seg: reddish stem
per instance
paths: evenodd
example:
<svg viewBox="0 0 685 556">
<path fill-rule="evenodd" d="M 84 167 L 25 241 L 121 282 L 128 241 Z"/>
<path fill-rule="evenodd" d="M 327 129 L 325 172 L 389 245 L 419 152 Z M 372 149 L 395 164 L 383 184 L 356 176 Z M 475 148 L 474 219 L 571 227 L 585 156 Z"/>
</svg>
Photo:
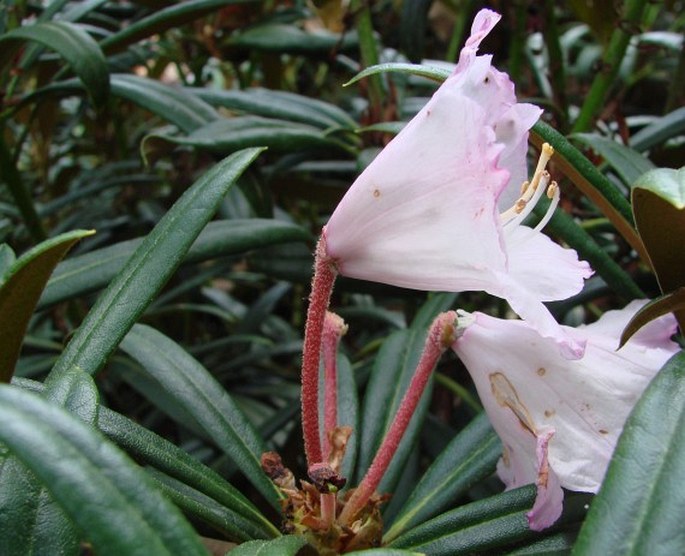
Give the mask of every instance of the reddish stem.
<svg viewBox="0 0 685 556">
<path fill-rule="evenodd" d="M 319 367 L 323 328 L 326 311 L 329 305 L 334 282 L 337 274 L 331 260 L 326 253 L 325 238 L 322 234 L 317 246 L 315 256 L 314 270 L 305 330 L 301 376 L 301 395 L 302 421 L 305 452 L 308 466 L 322 462 L 322 453 L 319 427 L 318 404 L 318 387 Z"/>
<path fill-rule="evenodd" d="M 320 493 L 321 518 L 325 530 L 329 530 L 333 524 L 336 516 L 337 496 L 335 493 Z"/>
<path fill-rule="evenodd" d="M 324 415 L 323 454 L 323 458 L 329 459 L 331 450 L 329 434 L 334 430 L 337 425 L 337 352 L 340 339 L 348 330 L 342 318 L 331 312 L 327 312 L 324 322 L 323 329 L 322 350 L 324 366 Z"/>
<path fill-rule="evenodd" d="M 433 371 L 441 355 L 455 340 L 457 313 L 452 311 L 439 315 L 434 321 L 429 331 L 421 357 L 408 389 L 403 398 L 393 421 L 366 474 L 346 504 L 340 516 L 340 524 L 349 526 L 354 520 L 357 514 L 365 505 L 376 490 L 393 458 L 401 441 Z"/>
</svg>

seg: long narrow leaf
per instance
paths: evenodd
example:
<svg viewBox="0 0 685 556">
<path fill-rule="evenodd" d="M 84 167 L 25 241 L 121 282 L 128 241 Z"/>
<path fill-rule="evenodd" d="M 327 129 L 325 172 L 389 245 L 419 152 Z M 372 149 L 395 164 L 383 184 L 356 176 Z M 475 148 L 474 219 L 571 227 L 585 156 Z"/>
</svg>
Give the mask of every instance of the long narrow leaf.
<svg viewBox="0 0 685 556">
<path fill-rule="evenodd" d="M 159 34 L 171 28 L 181 25 L 186 24 L 229 5 L 256 2 L 256 0 L 190 0 L 155 11 L 150 15 L 127 26 L 120 31 L 104 39 L 100 44 L 103 50 L 109 54 L 123 49 L 127 46 L 141 39 Z"/>
<path fill-rule="evenodd" d="M 392 526 L 383 539 L 388 543 L 409 529 L 434 516 L 445 509 L 471 486 L 494 471 L 495 464 L 501 453 L 501 443 L 492 428 L 485 414 L 481 415 L 473 420 L 465 430 L 455 437 L 427 471 L 406 502 L 403 509 L 396 518 Z"/>
<path fill-rule="evenodd" d="M 152 432 L 117 413 L 101 406 L 97 426 L 104 434 L 137 460 L 155 468 L 209 497 L 244 520 L 250 522 L 249 532 L 253 532 L 255 538 L 261 537 L 265 538 L 278 536 L 279 532 L 255 506 L 239 491 L 214 471 L 199 462 L 183 450 Z"/>
<path fill-rule="evenodd" d="M 56 369 L 75 366 L 94 375 L 105 363 L 107 359 L 179 265 L 192 244 L 211 218 L 228 190 L 238 177 L 262 150 L 256 148 L 238 152 L 226 158 L 205 174 L 180 198 L 146 238 L 127 262 L 125 266 L 95 304 L 56 363 Z"/>
<path fill-rule="evenodd" d="M 263 472 L 260 462 L 260 456 L 266 449 L 263 442 L 230 396 L 199 362 L 174 342 L 156 330 L 144 325 L 135 325 L 121 344 L 121 348 L 140 363 L 144 368 L 178 404 L 195 418 L 219 447 L 233 460 L 252 483 L 274 506 L 278 507 L 278 493 L 276 488 Z"/>
<path fill-rule="evenodd" d="M 242 220 L 218 221 L 210 222 L 203 230 L 187 252 L 181 264 L 192 264 L 224 256 L 237 254 L 271 245 L 293 242 L 304 242 L 311 239 L 309 233 L 302 228 L 293 224 L 266 219 L 246 219 Z M 118 243 L 86 254 L 71 258 L 59 264 L 52 275 L 38 304 L 39 309 L 95 291 L 106 286 L 121 270 L 128 259 L 143 242 L 142 238 Z"/>
<path fill-rule="evenodd" d="M 105 103 L 109 93 L 109 73 L 106 60 L 99 46 L 81 26 L 66 21 L 52 21 L 18 27 L 0 37 L 0 67 L 9 62 L 13 54 L 21 45 L 22 41 L 31 41 L 36 42 L 56 51 L 71 67 L 81 80 L 86 90 L 92 99 L 95 106 L 100 107 Z"/>
<path fill-rule="evenodd" d="M 62 409 L 29 392 L 10 386 L 0 385 L 0 439 L 43 483 L 55 499 L 91 542 L 99 555 L 121 555 L 206 554 L 197 536 L 175 507 L 156 490 L 140 468 L 94 430 Z"/>
<path fill-rule="evenodd" d="M 114 96 L 124 98 L 152 112 L 164 120 L 174 124 L 187 134 L 208 123 L 219 119 L 219 114 L 208 104 L 196 97 L 185 92 L 181 89 L 170 86 L 153 79 L 127 74 L 113 74 L 111 78 L 112 92 Z"/>
</svg>

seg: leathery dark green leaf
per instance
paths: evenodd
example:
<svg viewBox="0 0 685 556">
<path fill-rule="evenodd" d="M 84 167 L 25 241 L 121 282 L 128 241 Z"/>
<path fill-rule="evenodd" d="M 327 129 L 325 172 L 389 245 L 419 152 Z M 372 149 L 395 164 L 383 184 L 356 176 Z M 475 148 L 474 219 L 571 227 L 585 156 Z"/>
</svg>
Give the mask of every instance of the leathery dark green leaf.
<svg viewBox="0 0 685 556">
<path fill-rule="evenodd" d="M 303 228 L 294 224 L 267 219 L 241 219 L 210 222 L 202 231 L 189 250 L 182 262 L 183 265 L 196 263 L 223 256 L 235 254 L 282 243 L 311 241 L 310 234 Z M 55 303 L 86 294 L 106 286 L 118 273 L 131 255 L 143 241 L 143 237 L 122 242 L 65 260 L 58 265 L 50 278 L 38 304 L 39 309 L 45 308 Z"/>
<path fill-rule="evenodd" d="M 43 290 L 56 265 L 73 245 L 82 238 L 92 234 L 92 231 L 77 230 L 57 236 L 41 243 L 13 262 L 0 278 L 0 381 L 9 382 L 14 370 L 28 325 Z"/>
<path fill-rule="evenodd" d="M 100 405 L 97 412 L 97 427 L 106 436 L 140 463 L 154 468 L 211 498 L 222 506 L 225 510 L 229 510 L 251 523 L 251 528 L 265 538 L 277 536 L 280 534 L 277 528 L 239 491 L 214 471 L 198 461 L 182 449 L 124 416 Z M 41 393 L 46 389 L 43 383 L 21 378 L 15 378 L 12 383 L 26 390 Z M 81 372 L 81 378 L 90 376 Z"/>
<path fill-rule="evenodd" d="M 100 44 L 103 50 L 108 53 L 120 51 L 129 45 L 141 39 L 155 35 L 177 26 L 189 23 L 194 20 L 230 5 L 256 2 L 256 0 L 189 0 L 153 12 L 149 15 L 132 23 L 116 33 L 102 40 Z"/>
<path fill-rule="evenodd" d="M 685 352 L 681 351 L 670 359 L 648 387 L 626 422 L 600 491 L 593 501 L 573 552 L 577 556 L 596 554 L 668 556 L 685 553 L 685 531 L 682 520 L 685 503 L 685 491 L 682 487 L 685 481 Z"/>
<path fill-rule="evenodd" d="M 7 556 L 21 555 L 32 553 L 37 546 L 46 554 L 66 554 L 77 553 L 82 536 L 73 522 L 55 501 L 47 489 L 28 468 L 19 461 L 15 455 L 7 454 L 0 458 L 0 530 L 9 532 L 0 536 L 0 553 Z M 40 390 L 46 399 L 53 403 L 63 407 L 88 424 L 93 425 L 97 417 L 98 407 L 98 391 L 91 376 L 76 369 L 68 369 L 45 388 L 41 383 Z"/>
<path fill-rule="evenodd" d="M 292 535 L 288 535 L 275 539 L 267 541 L 259 540 L 250 541 L 242 544 L 231 550 L 230 556 L 315 556 L 316 551 L 310 547 L 304 537 Z"/>
<path fill-rule="evenodd" d="M 438 516 L 394 539 L 388 546 L 400 548 L 412 549 L 430 554 L 450 556 L 474 551 L 477 543 L 488 543 L 488 537 L 497 538 L 503 535 L 512 542 L 532 536 L 525 514 L 532 507 L 537 491 L 532 484 L 466 505 Z"/>
<path fill-rule="evenodd" d="M 471 486 L 492 473 L 502 450 L 501 443 L 492 428 L 486 415 L 482 413 L 453 439 L 422 477 L 384 537 L 384 542 L 388 543 L 411 528 L 433 517 L 445 509 Z"/>
<path fill-rule="evenodd" d="M 278 507 L 279 493 L 274 485 L 266 476 L 261 467 L 260 458 L 266 447 L 250 423 L 226 391 L 199 362 L 174 342 L 155 329 L 144 325 L 135 325 L 121 343 L 121 349 L 140 363 L 147 372 L 188 412 L 202 425 L 210 437 L 239 467 L 242 472 L 274 507 Z"/>
<path fill-rule="evenodd" d="M 632 191 L 633 212 L 640 237 L 648 253 L 650 263 L 663 293 L 667 294 L 685 286 L 685 266 L 684 262 L 685 244 L 685 167 L 678 170 L 663 168 L 650 171 L 643 175 L 635 182 Z M 685 311 L 679 309 L 675 314 L 681 328 L 685 327 Z"/>
<path fill-rule="evenodd" d="M 61 408 L 46 401 L 36 394 L 8 385 L 0 385 L 0 439 L 38 478 L 73 521 L 77 524 L 99 555 L 154 555 L 174 554 L 203 555 L 207 553 L 194 531 L 176 508 L 157 491 L 141 469 L 117 448 L 96 431 Z"/>
<path fill-rule="evenodd" d="M 207 172 L 189 188 L 158 223 L 133 254 L 90 311 L 56 363 L 55 369 L 76 366 L 93 375 L 105 364 L 110 355 L 182 261 L 192 244 L 214 214 L 220 202 L 238 177 L 263 149 L 255 148 L 238 152 L 226 158 Z"/>
<path fill-rule="evenodd" d="M 13 54 L 20 46 L 23 41 L 31 41 L 39 43 L 55 51 L 70 65 L 74 72 L 80 79 L 96 107 L 104 105 L 109 94 L 110 86 L 109 73 L 106 60 L 97 42 L 79 25 L 64 21 L 51 21 L 18 27 L 0 36 L 0 67 L 9 62 Z"/>
</svg>

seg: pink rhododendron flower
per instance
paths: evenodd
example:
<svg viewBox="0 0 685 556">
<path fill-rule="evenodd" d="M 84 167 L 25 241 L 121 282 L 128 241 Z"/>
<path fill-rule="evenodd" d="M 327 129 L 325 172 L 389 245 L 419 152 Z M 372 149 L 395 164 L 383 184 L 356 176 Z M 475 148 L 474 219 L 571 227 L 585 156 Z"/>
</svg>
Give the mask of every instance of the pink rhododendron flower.
<svg viewBox="0 0 685 556">
<path fill-rule="evenodd" d="M 513 309 L 545 336 L 556 337 L 569 357 L 580 357 L 583 348 L 565 336 L 542 302 L 568 298 L 582 289 L 584 279 L 592 273 L 588 265 L 579 261 L 574 250 L 562 248 L 540 232 L 520 224 L 546 190 L 549 177 L 543 168 L 553 149 L 548 147 L 525 194 L 520 189 L 527 176 L 526 161 L 528 131 L 542 112 L 532 104 L 518 103 L 509 76 L 491 67 L 491 55 L 476 55 L 479 44 L 501 18 L 497 13 L 482 9 L 477 15 L 455 70 L 413 120 L 395 137 L 355 181 L 332 215 L 322 234 L 327 256 L 341 275 L 416 289 L 439 291 L 483 291 L 508 300 Z M 511 210 L 499 205 L 517 200 Z"/>
<path fill-rule="evenodd" d="M 531 529 L 540 530 L 552 525 L 561 515 L 563 498 L 562 487 L 575 491 L 598 492 L 625 420 L 652 377 L 679 348 L 670 338 L 676 328 L 675 318 L 669 315 L 652 322 L 639 331 L 627 344 L 617 351 L 621 331 L 645 301 L 634 301 L 623 310 L 608 312 L 595 323 L 575 329 L 564 327 L 567 334 L 586 344 L 584 358 L 577 360 L 564 359 L 554 341 L 542 337 L 524 321 L 496 319 L 481 313 L 460 313 L 458 338 L 452 346 L 471 374 L 486 411 L 504 446 L 503 455 L 498 465 L 498 473 L 508 489 L 534 482 L 538 488 L 536 501 L 528 516 Z"/>
</svg>

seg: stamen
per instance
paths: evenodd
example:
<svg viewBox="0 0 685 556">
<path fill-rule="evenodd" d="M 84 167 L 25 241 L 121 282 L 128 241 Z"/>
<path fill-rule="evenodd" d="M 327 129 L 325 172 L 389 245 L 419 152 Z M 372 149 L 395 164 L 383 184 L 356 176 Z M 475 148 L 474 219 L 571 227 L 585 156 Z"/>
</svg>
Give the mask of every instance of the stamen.
<svg viewBox="0 0 685 556">
<path fill-rule="evenodd" d="M 500 216 L 500 220 L 503 226 L 508 226 L 518 224 L 531 212 L 535 205 L 539 200 L 549 179 L 549 175 L 545 169 L 547 164 L 554 152 L 553 147 L 547 143 L 543 143 L 542 150 L 533 177 L 530 182 L 523 182 L 521 189 L 521 195 L 514 205 L 505 211 Z M 541 181 L 547 177 L 543 187 L 539 187 Z"/>
<path fill-rule="evenodd" d="M 552 217 L 560 199 L 560 190 L 558 186 L 556 181 L 552 181 L 549 186 L 547 190 L 547 196 L 552 199 L 548 208 L 544 216 L 536 226 L 535 225 L 534 231 L 541 231 L 547 224 Z"/>
<path fill-rule="evenodd" d="M 525 210 L 519 211 L 516 210 L 518 203 L 514 206 L 514 210 L 515 216 L 511 217 L 508 221 L 504 223 L 504 227 L 510 228 L 521 224 L 525 218 L 529 215 L 542 197 L 546 190 L 550 177 L 549 172 L 543 171 L 542 175 L 536 186 L 535 192 L 531 199 L 526 202 Z"/>
</svg>

